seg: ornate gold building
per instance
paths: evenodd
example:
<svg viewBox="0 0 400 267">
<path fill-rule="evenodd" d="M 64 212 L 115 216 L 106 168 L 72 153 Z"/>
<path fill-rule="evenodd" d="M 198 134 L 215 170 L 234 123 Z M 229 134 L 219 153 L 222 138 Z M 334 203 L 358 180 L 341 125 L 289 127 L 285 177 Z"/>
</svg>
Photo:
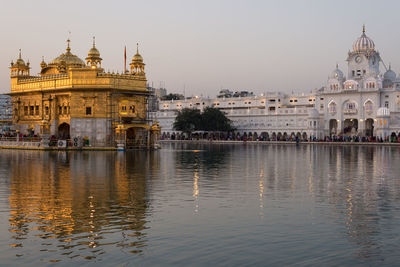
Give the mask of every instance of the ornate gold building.
<svg viewBox="0 0 400 267">
<path fill-rule="evenodd" d="M 13 124 L 16 130 L 23 134 L 47 136 L 53 135 L 61 139 L 85 138 L 89 140 L 90 145 L 99 147 L 108 146 L 114 146 L 118 143 L 124 143 L 128 146 L 150 146 L 155 143 L 158 127 L 148 120 L 147 111 L 147 103 L 149 92 L 146 88 L 146 79 L 143 59 L 138 50 L 130 64 L 130 71 L 122 74 L 106 73 L 101 64 L 102 59 L 93 39 L 93 45 L 89 51 L 85 62 L 75 55 L 71 53 L 70 40 L 67 40 L 67 50 L 48 64 L 44 60 L 40 63 L 41 71 L 38 76 L 30 76 L 30 62 L 25 63 L 20 54 L 17 62 L 11 62 L 11 93 L 13 109 Z"/>
</svg>

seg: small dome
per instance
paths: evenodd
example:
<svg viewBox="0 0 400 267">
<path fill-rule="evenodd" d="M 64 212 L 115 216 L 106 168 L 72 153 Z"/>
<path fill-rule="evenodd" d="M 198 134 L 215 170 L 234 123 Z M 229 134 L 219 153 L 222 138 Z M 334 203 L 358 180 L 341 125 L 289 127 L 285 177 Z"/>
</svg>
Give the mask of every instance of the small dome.
<svg viewBox="0 0 400 267">
<path fill-rule="evenodd" d="M 315 119 L 315 118 L 319 118 L 319 116 L 320 116 L 318 111 L 316 109 L 312 109 L 310 110 L 309 110 L 308 114 L 308 118 Z"/>
<path fill-rule="evenodd" d="M 344 79 L 344 75 L 342 71 L 338 68 L 338 64 L 336 67 L 336 68 L 331 74 L 330 78 L 335 79 L 341 80 Z"/>
<path fill-rule="evenodd" d="M 66 51 L 66 53 L 62 54 L 49 63 L 49 65 L 58 65 L 65 64 L 68 68 L 68 66 L 72 66 L 81 67 L 85 66 L 85 62 L 81 59 L 75 55 L 70 52 L 71 50 L 69 44 L 70 40 L 67 40 L 68 44 Z"/>
<path fill-rule="evenodd" d="M 88 53 L 88 57 L 100 57 L 100 53 L 96 47 L 92 47 L 89 51 Z"/>
<path fill-rule="evenodd" d="M 143 62 L 143 57 L 139 54 L 138 53 L 134 55 L 132 59 L 132 62 Z"/>
<path fill-rule="evenodd" d="M 18 58 L 20 59 L 17 59 L 16 64 L 21 65 L 25 65 L 25 63 L 23 59 L 22 58 Z"/>
<path fill-rule="evenodd" d="M 139 54 L 138 47 L 138 43 L 137 45 L 137 53 L 133 56 L 132 61 L 134 63 L 143 63 L 143 57 Z"/>
<path fill-rule="evenodd" d="M 21 52 L 21 48 L 19 51 L 19 57 L 16 62 L 15 64 L 20 65 L 25 65 L 25 63 L 23 59 L 22 60 Z"/>
<path fill-rule="evenodd" d="M 378 109 L 377 112 L 377 116 L 380 117 L 388 117 L 390 116 L 390 112 L 388 108 L 384 107 L 382 107 Z"/>
<path fill-rule="evenodd" d="M 396 74 L 395 72 L 391 70 L 391 66 L 389 66 L 389 68 L 384 74 L 384 80 L 389 80 L 393 82 L 393 80 L 394 82 L 396 78 Z"/>
<path fill-rule="evenodd" d="M 363 31 L 361 36 L 354 42 L 353 47 L 353 51 L 356 52 L 363 52 L 372 51 L 375 49 L 375 45 L 373 41 L 368 37 L 366 36 L 365 31 L 365 26 L 363 26 Z"/>
<path fill-rule="evenodd" d="M 95 37 L 93 37 L 93 47 L 89 50 L 88 54 L 88 58 L 87 56 L 86 60 L 89 59 L 100 59 L 101 61 L 100 54 L 100 53 L 98 49 L 96 48 L 95 43 Z"/>
</svg>

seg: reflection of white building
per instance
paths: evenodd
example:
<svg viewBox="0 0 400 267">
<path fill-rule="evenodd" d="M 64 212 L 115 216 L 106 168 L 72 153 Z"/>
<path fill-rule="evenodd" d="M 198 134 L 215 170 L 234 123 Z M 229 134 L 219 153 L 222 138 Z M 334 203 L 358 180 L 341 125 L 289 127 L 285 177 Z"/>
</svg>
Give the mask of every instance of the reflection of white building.
<svg viewBox="0 0 400 267">
<path fill-rule="evenodd" d="M 365 28 L 363 28 L 362 34 L 355 42 L 347 57 L 348 67 L 347 78 L 337 66 L 328 78 L 327 85 L 311 94 L 291 95 L 280 93 L 267 93 L 260 96 L 201 98 L 196 97 L 184 100 L 166 101 L 160 101 L 159 110 L 156 115 L 164 134 L 175 132 L 172 127 L 176 112 L 184 108 L 197 108 L 201 110 L 208 106 L 216 107 L 226 112 L 228 117 L 232 120 L 239 133 L 244 134 L 276 136 L 294 135 L 322 137 L 335 135 L 360 136 L 374 136 L 385 137 L 396 134 L 398 137 L 400 130 L 400 78 L 392 71 L 390 66 L 382 76 L 379 65 L 386 67 L 377 50 L 374 43 L 365 33 Z"/>
<path fill-rule="evenodd" d="M 11 127 L 12 114 L 12 110 L 11 97 L 7 95 L 0 95 L 0 134 L 10 129 Z"/>
</svg>

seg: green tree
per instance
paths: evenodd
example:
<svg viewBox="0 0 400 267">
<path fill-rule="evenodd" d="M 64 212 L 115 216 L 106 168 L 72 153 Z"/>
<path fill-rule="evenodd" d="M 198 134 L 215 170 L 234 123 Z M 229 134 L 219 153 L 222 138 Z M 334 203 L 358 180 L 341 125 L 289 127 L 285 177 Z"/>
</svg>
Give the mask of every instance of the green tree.
<svg viewBox="0 0 400 267">
<path fill-rule="evenodd" d="M 180 111 L 178 111 L 178 113 L 173 124 L 173 128 L 178 131 L 181 131 L 188 134 L 189 135 L 194 131 L 199 130 L 200 125 L 201 121 L 201 116 L 200 111 L 196 109 L 185 108 Z"/>
<path fill-rule="evenodd" d="M 184 99 L 184 96 L 181 94 L 169 93 L 171 94 L 166 95 L 162 97 L 161 96 L 161 100 L 180 100 Z"/>
<path fill-rule="evenodd" d="M 232 121 L 226 117 L 225 113 L 220 110 L 216 108 L 211 107 L 206 107 L 201 115 L 201 130 L 208 131 L 214 131 L 227 132 L 235 130 L 232 124 Z"/>
</svg>

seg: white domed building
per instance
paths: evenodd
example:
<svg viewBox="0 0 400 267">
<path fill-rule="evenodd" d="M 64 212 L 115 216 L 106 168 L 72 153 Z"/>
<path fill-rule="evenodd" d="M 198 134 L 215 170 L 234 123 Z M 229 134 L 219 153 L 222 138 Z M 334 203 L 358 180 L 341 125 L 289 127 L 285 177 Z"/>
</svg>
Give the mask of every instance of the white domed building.
<svg viewBox="0 0 400 267">
<path fill-rule="evenodd" d="M 382 74 L 380 70 L 380 66 L 386 67 L 379 53 L 376 49 L 374 41 L 366 35 L 365 27 L 363 27 L 362 34 L 354 43 L 347 57 L 348 67 L 347 77 L 342 77 L 337 68 L 328 79 L 327 85 L 323 90 L 318 92 L 316 107 L 319 107 L 319 112 L 323 114 L 324 130 L 324 135 L 339 135 L 378 136 L 384 138 L 393 135 L 398 136 L 400 131 L 400 81 L 395 72 L 391 70 L 391 66 Z"/>
<path fill-rule="evenodd" d="M 221 97 L 211 98 L 195 97 L 182 100 L 160 101 L 159 111 L 155 115 L 160 122 L 164 135 L 178 134 L 172 127 L 176 112 L 184 108 L 196 108 L 202 110 L 208 106 L 216 107 L 224 111 L 233 122 L 239 134 L 250 136 L 263 136 L 276 138 L 288 136 L 300 136 L 304 139 L 315 138 L 319 139 L 329 136 L 354 136 L 365 137 L 376 136 L 384 138 L 400 134 L 400 77 L 390 67 L 387 69 L 373 41 L 366 33 L 364 26 L 361 35 L 353 44 L 352 49 L 347 55 L 348 68 L 347 77 L 338 65 L 329 75 L 326 86 L 309 94 L 286 94 L 279 92 L 265 93 L 259 96 L 233 97 L 237 94 L 225 94 Z"/>
</svg>

